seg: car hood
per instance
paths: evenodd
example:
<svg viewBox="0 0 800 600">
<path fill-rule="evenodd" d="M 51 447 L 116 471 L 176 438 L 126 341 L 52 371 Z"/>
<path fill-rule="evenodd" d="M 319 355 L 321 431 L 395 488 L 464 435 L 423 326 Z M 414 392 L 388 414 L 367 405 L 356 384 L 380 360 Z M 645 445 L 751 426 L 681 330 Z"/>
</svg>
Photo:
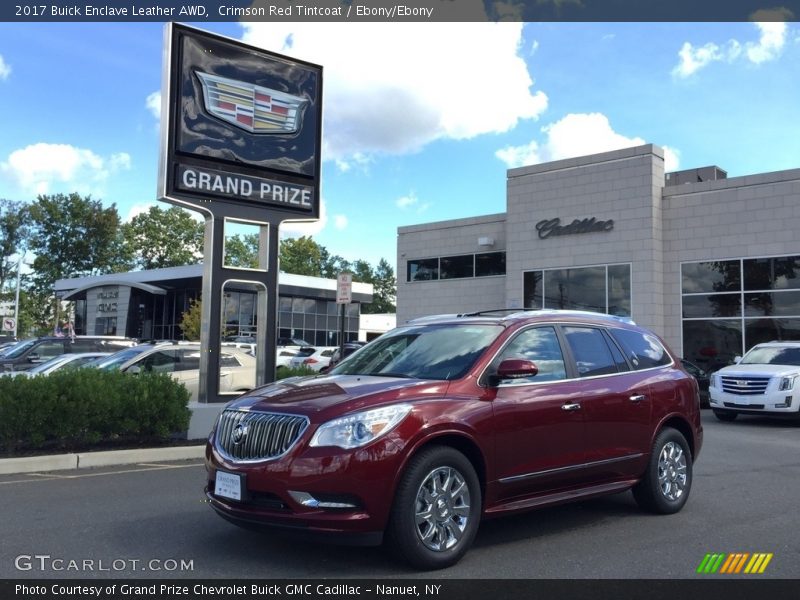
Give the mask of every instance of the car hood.
<svg viewBox="0 0 800 600">
<path fill-rule="evenodd" d="M 738 364 L 725 367 L 716 373 L 722 376 L 730 377 L 767 376 L 771 377 L 780 376 L 787 376 L 800 373 L 800 366 L 767 364 Z"/>
<path fill-rule="evenodd" d="M 355 410 L 373 405 L 380 405 L 423 397 L 435 398 L 444 396 L 449 382 L 402 378 L 354 375 L 327 375 L 314 377 L 288 378 L 253 390 L 229 404 L 228 408 L 262 411 L 278 410 L 282 413 L 288 409 L 296 413 L 311 414 L 321 412 L 332 407 L 348 410 Z M 353 406 L 342 406 L 349 403 Z"/>
</svg>

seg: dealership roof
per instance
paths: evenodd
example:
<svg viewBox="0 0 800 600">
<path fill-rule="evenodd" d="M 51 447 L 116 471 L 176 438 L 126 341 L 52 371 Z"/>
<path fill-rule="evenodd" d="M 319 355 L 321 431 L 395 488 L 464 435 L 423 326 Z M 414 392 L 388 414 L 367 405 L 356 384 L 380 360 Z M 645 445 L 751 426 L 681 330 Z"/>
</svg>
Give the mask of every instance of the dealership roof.
<svg viewBox="0 0 800 600">
<path fill-rule="evenodd" d="M 203 264 L 195 264 L 176 267 L 93 276 L 62 279 L 55 281 L 55 293 L 65 300 L 73 300 L 85 298 L 86 291 L 97 287 L 122 285 L 141 289 L 154 294 L 164 294 L 167 290 L 191 287 L 199 287 L 203 272 Z M 337 280 L 280 272 L 279 277 L 279 294 L 284 295 L 336 299 Z M 354 281 L 352 287 L 353 301 L 367 303 L 372 301 L 373 285 Z"/>
</svg>

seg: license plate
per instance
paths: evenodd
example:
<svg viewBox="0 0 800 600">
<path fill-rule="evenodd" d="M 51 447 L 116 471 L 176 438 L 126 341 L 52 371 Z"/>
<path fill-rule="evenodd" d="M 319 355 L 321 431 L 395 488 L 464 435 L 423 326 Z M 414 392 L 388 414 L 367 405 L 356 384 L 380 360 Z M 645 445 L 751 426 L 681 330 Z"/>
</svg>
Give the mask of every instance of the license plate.
<svg viewBox="0 0 800 600">
<path fill-rule="evenodd" d="M 214 494 L 218 496 L 238 501 L 242 501 L 242 477 L 238 474 L 224 472 L 218 470 L 216 474 Z"/>
</svg>

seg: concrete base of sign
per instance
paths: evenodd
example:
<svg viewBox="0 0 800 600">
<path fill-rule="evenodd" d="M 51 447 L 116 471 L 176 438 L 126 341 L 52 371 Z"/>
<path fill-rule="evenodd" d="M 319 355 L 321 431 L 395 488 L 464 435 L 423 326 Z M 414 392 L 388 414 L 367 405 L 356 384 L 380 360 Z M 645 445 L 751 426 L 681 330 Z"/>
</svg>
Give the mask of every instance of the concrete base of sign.
<svg viewBox="0 0 800 600">
<path fill-rule="evenodd" d="M 218 415 L 227 403 L 206 403 L 190 402 L 188 405 L 192 413 L 189 428 L 187 434 L 187 439 L 191 440 L 207 438 L 213 427 L 215 421 Z"/>
</svg>

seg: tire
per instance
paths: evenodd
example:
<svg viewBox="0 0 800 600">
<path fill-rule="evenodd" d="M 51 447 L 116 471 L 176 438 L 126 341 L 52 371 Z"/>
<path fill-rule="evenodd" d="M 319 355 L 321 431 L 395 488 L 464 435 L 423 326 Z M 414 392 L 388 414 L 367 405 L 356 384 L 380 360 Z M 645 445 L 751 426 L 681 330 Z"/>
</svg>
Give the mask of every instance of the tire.
<svg viewBox="0 0 800 600">
<path fill-rule="evenodd" d="M 455 449 L 444 446 L 432 446 L 422 450 L 411 459 L 398 485 L 386 533 L 387 543 L 394 552 L 416 568 L 428 570 L 445 568 L 458 562 L 471 546 L 478 528 L 482 503 L 480 483 L 472 465 L 466 457 Z"/>
<path fill-rule="evenodd" d="M 726 422 L 732 422 L 737 418 L 738 414 L 734 412 L 714 409 L 713 412 L 716 418 L 721 421 Z"/>
<path fill-rule="evenodd" d="M 672 514 L 681 510 L 686 502 L 691 488 L 693 471 L 692 466 L 692 456 L 687 441 L 680 432 L 672 428 L 663 428 L 656 437 L 643 479 L 633 489 L 634 498 L 643 509 L 658 514 Z"/>
</svg>

